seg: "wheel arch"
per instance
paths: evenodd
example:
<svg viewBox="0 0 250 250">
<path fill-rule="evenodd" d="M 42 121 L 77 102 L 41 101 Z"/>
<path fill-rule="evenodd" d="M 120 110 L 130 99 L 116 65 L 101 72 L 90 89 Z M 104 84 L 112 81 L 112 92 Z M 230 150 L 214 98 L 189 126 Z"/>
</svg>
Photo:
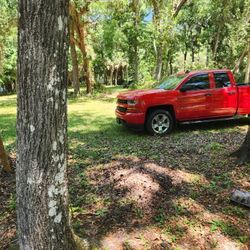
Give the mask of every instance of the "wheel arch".
<svg viewBox="0 0 250 250">
<path fill-rule="evenodd" d="M 175 124 L 176 122 L 176 118 L 175 111 L 173 105 L 156 105 L 158 106 L 153 106 L 148 108 L 146 114 L 145 124 L 146 124 L 148 117 L 150 114 L 152 112 L 156 110 L 161 109 L 168 111 L 172 116 Z"/>
</svg>

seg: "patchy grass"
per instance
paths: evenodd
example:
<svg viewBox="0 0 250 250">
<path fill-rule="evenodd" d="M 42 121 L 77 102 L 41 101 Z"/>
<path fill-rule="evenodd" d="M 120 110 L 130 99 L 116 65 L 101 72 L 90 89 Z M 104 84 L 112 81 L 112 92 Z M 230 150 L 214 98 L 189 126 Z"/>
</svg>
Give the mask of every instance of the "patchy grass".
<svg viewBox="0 0 250 250">
<path fill-rule="evenodd" d="M 116 88 L 109 88 L 103 93 L 98 93 L 93 97 L 69 98 L 69 176 L 70 210 L 73 228 L 78 235 L 88 239 L 92 249 L 227 249 L 248 249 L 250 232 L 249 225 L 250 217 L 249 210 L 231 203 L 228 197 L 233 187 L 250 190 L 250 166 L 235 166 L 233 159 L 228 157 L 229 153 L 237 149 L 244 139 L 246 126 L 250 122 L 246 119 L 224 123 L 220 122 L 206 124 L 178 126 L 174 133 L 165 137 L 153 137 L 143 132 L 134 132 L 126 129 L 116 124 L 114 116 Z M 15 220 L 14 214 L 15 204 L 14 195 L 15 188 L 7 188 L 13 184 L 13 178 L 1 173 L 1 180 L 0 226 L 0 244 L 7 244 L 9 240 L 15 237 Z M 0 131 L 8 150 L 14 153 L 15 137 L 15 118 L 16 108 L 15 96 L 0 97 Z"/>
</svg>

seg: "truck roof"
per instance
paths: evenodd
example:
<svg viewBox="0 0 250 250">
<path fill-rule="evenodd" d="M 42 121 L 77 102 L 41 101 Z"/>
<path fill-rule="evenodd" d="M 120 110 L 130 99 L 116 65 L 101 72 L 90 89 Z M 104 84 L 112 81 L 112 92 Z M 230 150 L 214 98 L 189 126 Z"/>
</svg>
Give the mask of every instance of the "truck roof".
<svg viewBox="0 0 250 250">
<path fill-rule="evenodd" d="M 230 72 L 230 70 L 228 69 L 212 69 L 210 70 L 201 70 L 191 71 L 187 74 L 189 75 L 193 75 L 196 74 L 200 73 L 198 74 L 203 73 L 208 73 L 219 72 L 217 73 L 222 72 Z"/>
</svg>

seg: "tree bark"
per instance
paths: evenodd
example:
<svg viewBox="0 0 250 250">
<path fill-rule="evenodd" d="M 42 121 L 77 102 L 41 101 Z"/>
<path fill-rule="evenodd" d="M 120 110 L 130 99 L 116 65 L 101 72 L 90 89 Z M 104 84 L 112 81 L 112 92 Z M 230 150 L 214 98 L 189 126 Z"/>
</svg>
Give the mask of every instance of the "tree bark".
<svg viewBox="0 0 250 250">
<path fill-rule="evenodd" d="M 249 83 L 250 81 L 250 39 L 249 37 L 248 44 L 248 58 L 246 70 L 245 79 L 245 83 Z"/>
<path fill-rule="evenodd" d="M 238 158 L 238 162 L 239 164 L 248 163 L 250 162 L 250 126 L 248 126 L 248 131 L 244 141 L 240 148 L 235 152 L 231 154 L 233 155 L 231 156 L 235 156 Z M 245 82 L 248 83 L 250 79 L 250 38 L 248 41 L 248 61 L 246 71 Z"/>
<path fill-rule="evenodd" d="M 115 68 L 115 72 L 114 85 L 117 85 L 118 83 L 118 78 L 119 70 L 119 66 L 116 66 Z"/>
<path fill-rule="evenodd" d="M 74 95 L 76 96 L 80 94 L 80 88 L 79 75 L 78 62 L 76 49 L 75 44 L 74 42 L 70 41 L 70 46 L 72 62 L 72 77 L 74 89 Z"/>
<path fill-rule="evenodd" d="M 191 54 L 192 59 L 192 63 L 196 62 L 195 61 L 195 52 L 194 45 L 192 45 Z"/>
<path fill-rule="evenodd" d="M 221 34 L 222 24 L 220 24 L 218 28 L 218 30 L 216 34 L 215 43 L 213 49 L 212 56 L 213 60 L 216 60 L 217 53 L 219 45 L 220 36 Z"/>
<path fill-rule="evenodd" d="M 176 9 L 175 10 L 173 17 L 176 18 L 178 15 L 181 9 L 187 1 L 188 0 L 181 0 Z"/>
<path fill-rule="evenodd" d="M 240 66 L 243 60 L 246 55 L 248 50 L 247 46 L 246 46 L 243 51 L 243 52 L 240 57 L 237 61 L 233 70 L 234 73 L 238 73 L 239 71 Z"/>
<path fill-rule="evenodd" d="M 237 151 L 232 153 L 231 156 L 237 157 L 237 163 L 241 164 L 248 163 L 250 162 L 250 132 L 250 128 L 248 125 L 248 131 L 244 141 L 240 148 Z"/>
<path fill-rule="evenodd" d="M 152 0 L 153 8 L 153 21 L 157 35 L 156 39 L 154 42 L 154 47 L 156 59 L 156 62 L 154 76 L 155 80 L 158 81 L 161 79 L 162 73 L 163 61 L 164 45 L 164 41 L 163 36 L 164 36 L 163 32 L 164 32 L 161 24 L 163 21 L 163 17 L 162 12 L 164 8 L 164 1 L 160 0 Z"/>
<path fill-rule="evenodd" d="M 4 148 L 3 142 L 0 136 L 0 165 L 2 165 L 4 170 L 4 171 L 9 172 L 13 171 L 12 170 L 12 169 L 9 162 L 7 153 L 6 152 Z"/>
<path fill-rule="evenodd" d="M 132 41 L 133 51 L 132 59 L 133 75 L 133 79 L 135 84 L 137 84 L 139 80 L 139 55 L 138 51 L 139 45 L 138 37 L 139 33 L 139 27 L 140 11 L 139 0 L 132 0 L 131 5 L 132 10 L 134 15 L 133 18 L 134 28 L 133 43 Z"/>
<path fill-rule="evenodd" d="M 20 15 L 18 41 L 18 92 L 17 133 L 17 166 L 16 177 L 17 209 L 19 244 L 21 250 L 34 249 L 55 249 L 76 250 L 76 245 L 69 223 L 68 198 L 67 175 L 66 176 L 67 160 L 67 70 L 68 32 L 68 0 L 39 0 L 33 1 L 19 0 L 19 11 Z"/>
<path fill-rule="evenodd" d="M 83 59 L 83 68 L 84 78 L 86 85 L 86 92 L 87 94 L 91 94 L 93 89 L 93 83 L 91 65 L 90 60 L 88 55 L 87 44 L 87 22 L 81 21 L 81 15 L 86 16 L 88 12 L 90 1 L 86 1 L 84 6 L 78 13 L 78 11 L 75 6 L 71 3 L 70 6 L 70 10 L 73 17 L 75 30 L 76 32 L 77 38 L 75 42 L 78 46 L 81 52 Z"/>
<path fill-rule="evenodd" d="M 112 66 L 114 65 L 110 66 L 110 72 L 109 81 L 109 85 L 113 85 L 113 80 L 114 70 L 114 66 Z"/>
<path fill-rule="evenodd" d="M 163 54 L 164 50 L 163 45 L 164 44 L 160 43 L 157 49 L 156 65 L 155 74 L 155 80 L 159 81 L 161 78 L 162 74 L 163 58 Z"/>
<path fill-rule="evenodd" d="M 206 54 L 206 67 L 210 66 L 209 65 L 210 57 L 210 50 L 209 45 L 207 45 Z"/>
<path fill-rule="evenodd" d="M 184 63 L 184 71 L 186 71 L 186 67 L 187 57 L 187 49 L 185 49 L 185 51 L 183 55 Z"/>
<path fill-rule="evenodd" d="M 80 92 L 79 72 L 78 64 L 78 60 L 77 55 L 76 46 L 74 42 L 74 25 L 73 21 L 71 21 L 70 30 L 70 49 L 71 53 L 72 67 L 72 78 L 74 90 L 74 95 L 77 96 Z"/>
</svg>

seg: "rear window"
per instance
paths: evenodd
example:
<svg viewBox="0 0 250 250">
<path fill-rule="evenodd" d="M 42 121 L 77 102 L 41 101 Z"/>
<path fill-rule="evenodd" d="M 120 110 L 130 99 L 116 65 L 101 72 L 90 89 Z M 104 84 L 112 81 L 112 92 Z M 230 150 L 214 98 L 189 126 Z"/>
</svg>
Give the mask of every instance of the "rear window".
<svg viewBox="0 0 250 250">
<path fill-rule="evenodd" d="M 228 75 L 225 71 L 224 73 L 214 73 L 215 83 L 216 88 L 221 88 L 230 86 L 230 80 Z"/>
</svg>

